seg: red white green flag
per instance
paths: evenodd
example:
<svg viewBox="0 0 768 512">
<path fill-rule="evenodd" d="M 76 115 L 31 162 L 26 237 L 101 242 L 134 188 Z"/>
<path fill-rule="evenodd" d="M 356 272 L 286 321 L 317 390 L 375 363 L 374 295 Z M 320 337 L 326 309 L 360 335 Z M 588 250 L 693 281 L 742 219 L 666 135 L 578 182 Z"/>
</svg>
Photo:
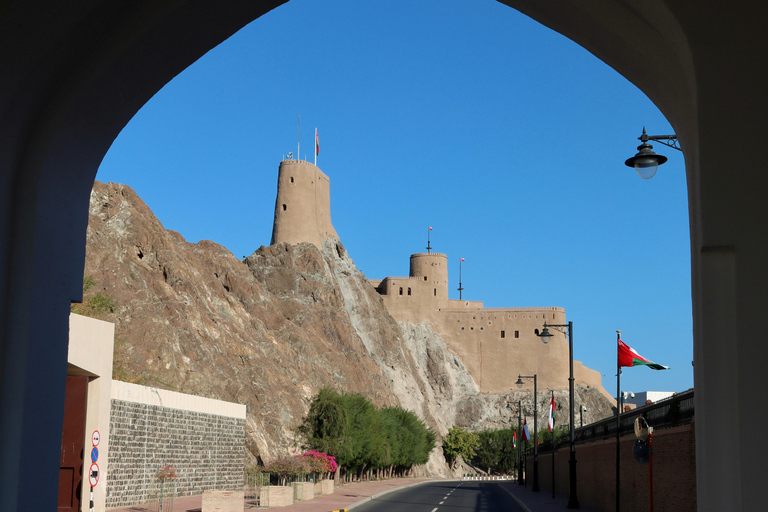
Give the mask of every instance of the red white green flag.
<svg viewBox="0 0 768 512">
<path fill-rule="evenodd" d="M 524 422 L 522 434 L 522 441 L 526 441 L 530 439 L 530 436 L 527 424 L 527 418 Z"/>
<path fill-rule="evenodd" d="M 513 448 L 517 448 L 517 438 L 516 431 L 513 431 Z"/>
<path fill-rule="evenodd" d="M 620 339 L 618 339 L 618 367 L 630 367 L 643 365 L 655 370 L 662 370 L 669 369 L 669 367 L 655 363 L 643 357 L 633 349 L 627 345 Z"/>
<path fill-rule="evenodd" d="M 555 415 L 555 408 L 554 391 L 552 391 L 552 395 L 550 407 L 548 425 L 548 429 L 550 432 L 554 429 Z"/>
</svg>

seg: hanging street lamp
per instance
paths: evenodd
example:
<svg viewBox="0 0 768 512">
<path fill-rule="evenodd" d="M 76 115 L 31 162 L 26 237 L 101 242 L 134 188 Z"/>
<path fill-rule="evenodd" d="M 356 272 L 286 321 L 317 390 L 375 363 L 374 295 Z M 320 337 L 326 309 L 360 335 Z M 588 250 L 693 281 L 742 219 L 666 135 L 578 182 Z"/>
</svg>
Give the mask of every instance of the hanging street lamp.
<svg viewBox="0 0 768 512">
<path fill-rule="evenodd" d="M 633 167 L 641 178 L 645 180 L 653 178 L 657 171 L 659 165 L 663 164 L 668 160 L 666 156 L 655 153 L 652 146 L 647 142 L 650 140 L 656 141 L 669 147 L 680 150 L 678 140 L 676 135 L 657 135 L 649 136 L 643 127 L 642 135 L 638 138 L 642 143 L 638 148 L 638 153 L 624 162 L 629 167 Z"/>
</svg>

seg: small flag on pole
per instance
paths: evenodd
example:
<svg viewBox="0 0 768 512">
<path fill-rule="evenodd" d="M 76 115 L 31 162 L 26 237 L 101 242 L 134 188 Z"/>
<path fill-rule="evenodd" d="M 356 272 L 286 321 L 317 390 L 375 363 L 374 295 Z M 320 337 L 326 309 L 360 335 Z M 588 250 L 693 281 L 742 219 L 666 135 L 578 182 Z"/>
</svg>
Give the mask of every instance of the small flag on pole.
<svg viewBox="0 0 768 512">
<path fill-rule="evenodd" d="M 548 429 L 550 432 L 553 431 L 554 427 L 555 417 L 555 406 L 554 391 L 552 391 L 552 395 L 550 407 L 548 425 Z"/>
<path fill-rule="evenodd" d="M 317 163 L 317 156 L 319 153 L 319 141 L 317 127 L 315 130 L 315 148 L 314 161 L 314 165 L 318 164 Z"/>
<path fill-rule="evenodd" d="M 517 448 L 517 438 L 516 431 L 513 431 L 513 448 Z"/>
<path fill-rule="evenodd" d="M 462 262 L 466 260 L 463 258 L 461 258 L 460 261 L 462 261 Z"/>
<path fill-rule="evenodd" d="M 618 339 L 618 367 L 630 367 L 643 365 L 655 370 L 664 370 L 669 369 L 669 367 L 655 363 L 643 357 L 633 349 L 627 345 L 620 339 Z"/>
<path fill-rule="evenodd" d="M 430 231 L 433 230 L 433 229 L 430 225 L 429 228 Z"/>
<path fill-rule="evenodd" d="M 527 418 L 524 422 L 522 436 L 522 440 L 525 441 L 530 440 L 530 436 L 529 431 L 527 424 Z"/>
</svg>

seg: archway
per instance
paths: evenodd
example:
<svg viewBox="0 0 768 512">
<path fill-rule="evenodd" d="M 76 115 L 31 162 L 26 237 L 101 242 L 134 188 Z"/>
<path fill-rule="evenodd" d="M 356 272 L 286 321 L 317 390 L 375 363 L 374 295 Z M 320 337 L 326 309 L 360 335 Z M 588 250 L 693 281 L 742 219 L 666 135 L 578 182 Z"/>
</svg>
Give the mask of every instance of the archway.
<svg viewBox="0 0 768 512">
<path fill-rule="evenodd" d="M 44 510 L 52 507 L 58 477 L 54 459 L 59 454 L 69 301 L 80 296 L 87 198 L 98 164 L 117 133 L 154 92 L 210 48 L 282 1 L 212 3 L 196 0 L 157 3 L 93 1 L 86 6 L 43 1 L 11 3 L 0 16 L 0 31 L 9 40 L 0 54 L 0 68 L 5 70 L 0 97 L 0 169 L 2 225 L 0 233 L 2 337 L 0 395 L 0 492 L 10 510 Z M 766 414 L 755 411 L 753 390 L 759 388 L 760 362 L 768 349 L 752 341 L 759 333 L 751 322 L 759 321 L 768 302 L 762 291 L 768 281 L 764 260 L 768 242 L 762 219 L 768 218 L 762 196 L 768 177 L 759 171 L 768 105 L 764 99 L 767 44 L 760 24 L 768 7 L 740 1 L 723 7 L 716 3 L 648 1 L 637 7 L 619 0 L 531 2 L 504 2 L 583 45 L 643 90 L 670 119 L 685 149 L 691 224 L 695 351 L 697 395 L 697 471 L 700 509 L 757 509 L 762 501 L 759 480 L 766 449 L 746 442 L 753 423 L 759 424 Z M 729 421 L 729 441 L 723 444 L 719 431 Z"/>
</svg>

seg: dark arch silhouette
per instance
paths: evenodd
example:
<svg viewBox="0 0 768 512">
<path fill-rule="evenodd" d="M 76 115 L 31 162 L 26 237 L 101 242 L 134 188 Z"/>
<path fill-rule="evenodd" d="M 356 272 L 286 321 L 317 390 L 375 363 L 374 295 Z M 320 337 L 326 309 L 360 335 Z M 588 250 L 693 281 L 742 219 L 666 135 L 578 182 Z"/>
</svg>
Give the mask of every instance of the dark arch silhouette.
<svg viewBox="0 0 768 512">
<path fill-rule="evenodd" d="M 52 0 L 8 0 L 0 9 L 0 251 L 0 493 L 5 510 L 49 510 L 55 507 L 66 357 L 69 302 L 80 298 L 89 192 L 100 161 L 119 131 L 155 92 L 199 57 L 251 21 L 284 2 L 249 0 L 99 0 L 63 2 Z M 630 80 L 651 98 L 671 122 L 684 148 L 690 207 L 695 367 L 698 501 L 700 510 L 759 509 L 762 502 L 760 475 L 768 448 L 748 441 L 755 425 L 763 424 L 767 413 L 755 407 L 762 361 L 768 354 L 758 326 L 768 305 L 766 264 L 768 207 L 763 197 L 768 185 L 762 150 L 768 106 L 765 98 L 768 52 L 763 21 L 768 10 L 764 2 L 737 0 L 729 3 L 687 0 L 554 0 L 546 1 L 510 0 L 503 2 L 576 41 Z M 721 435 L 727 423 L 729 436 L 726 444 Z"/>
</svg>

